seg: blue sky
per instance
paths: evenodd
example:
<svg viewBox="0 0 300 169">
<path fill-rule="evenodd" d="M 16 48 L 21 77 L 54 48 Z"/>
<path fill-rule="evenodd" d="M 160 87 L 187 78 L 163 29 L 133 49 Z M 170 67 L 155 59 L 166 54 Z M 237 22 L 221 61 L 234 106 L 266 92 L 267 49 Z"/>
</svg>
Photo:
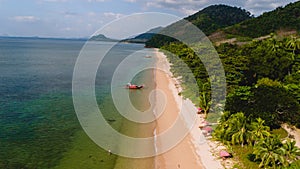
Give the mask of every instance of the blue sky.
<svg viewBox="0 0 300 169">
<path fill-rule="evenodd" d="M 154 0 L 150 1 L 146 0 L 0 0 L 0 20 L 1 24 L 0 29 L 0 36 L 30 36 L 53 37 L 88 37 L 100 28 L 114 20 L 133 13 L 154 12 L 159 12 L 166 13 L 182 17 L 192 14 L 210 5 L 217 4 L 227 4 L 233 6 L 241 7 L 249 11 L 253 14 L 257 16 L 264 12 L 272 10 L 279 6 L 284 6 L 290 2 L 294 2 L 297 0 Z"/>
</svg>

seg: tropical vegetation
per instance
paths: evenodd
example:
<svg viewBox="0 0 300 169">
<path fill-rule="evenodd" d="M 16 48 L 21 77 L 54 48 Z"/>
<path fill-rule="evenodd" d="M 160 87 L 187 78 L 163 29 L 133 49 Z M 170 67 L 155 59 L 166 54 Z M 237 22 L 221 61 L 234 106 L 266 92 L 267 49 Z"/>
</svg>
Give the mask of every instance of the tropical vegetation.
<svg viewBox="0 0 300 169">
<path fill-rule="evenodd" d="M 233 26 L 223 28 L 221 23 L 218 27 L 213 28 L 210 24 L 201 27 L 200 21 L 205 20 L 205 17 L 200 12 L 187 18 L 201 29 L 208 27 L 212 32 L 204 30 L 206 34 L 214 34 L 214 31 L 222 31 L 233 37 L 246 37 L 247 41 L 242 43 L 216 43 L 214 44 L 224 68 L 226 79 L 227 88 L 225 104 L 225 110 L 213 134 L 213 138 L 220 141 L 236 150 L 246 151 L 243 155 L 236 152 L 232 152 L 244 160 L 243 161 L 240 168 L 247 168 L 246 164 L 255 168 L 300 168 L 299 156 L 299 148 L 295 146 L 295 142 L 284 137 L 274 133 L 280 129 L 281 125 L 285 123 L 300 128 L 300 40 L 299 33 L 300 29 L 298 13 L 300 2 L 296 2 L 267 13 L 255 18 L 248 13 L 241 23 L 229 22 Z M 180 77 L 184 88 L 183 96 L 188 97 L 197 98 L 192 100 L 203 109 L 208 119 L 211 119 L 218 111 L 212 108 L 215 102 L 211 96 L 211 80 L 207 73 L 214 65 L 204 66 L 202 58 L 200 59 L 196 54 L 197 51 L 202 51 L 207 50 L 207 46 L 203 45 L 196 45 L 193 50 L 186 45 L 166 36 L 155 36 L 145 45 L 150 46 L 155 43 L 155 47 L 159 47 L 164 50 L 168 58 L 172 65 L 171 70 L 175 76 Z M 198 93 L 191 94 L 195 89 L 195 87 L 190 87 L 193 83 L 197 83 Z M 183 65 L 187 66 L 190 71 L 188 74 Z M 286 23 L 289 19 L 286 18 L 291 18 L 292 23 Z M 195 80 L 191 80 L 191 73 Z M 238 16 L 242 13 L 234 13 Z M 259 38 L 255 37 L 266 36 Z"/>
</svg>

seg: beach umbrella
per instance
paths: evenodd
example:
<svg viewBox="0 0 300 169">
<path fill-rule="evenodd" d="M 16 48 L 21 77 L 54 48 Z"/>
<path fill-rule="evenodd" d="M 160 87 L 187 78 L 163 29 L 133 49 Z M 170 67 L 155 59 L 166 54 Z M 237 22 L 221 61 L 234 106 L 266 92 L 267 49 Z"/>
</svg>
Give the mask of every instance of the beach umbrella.
<svg viewBox="0 0 300 169">
<path fill-rule="evenodd" d="M 223 150 L 220 151 L 220 156 L 223 157 L 230 157 L 231 156 L 227 151 Z"/>
<path fill-rule="evenodd" d="M 202 108 L 198 107 L 197 109 L 197 113 L 200 114 L 202 112 Z"/>
<path fill-rule="evenodd" d="M 202 129 L 203 130 L 207 132 L 212 132 L 213 130 L 211 127 L 207 126 Z"/>
</svg>

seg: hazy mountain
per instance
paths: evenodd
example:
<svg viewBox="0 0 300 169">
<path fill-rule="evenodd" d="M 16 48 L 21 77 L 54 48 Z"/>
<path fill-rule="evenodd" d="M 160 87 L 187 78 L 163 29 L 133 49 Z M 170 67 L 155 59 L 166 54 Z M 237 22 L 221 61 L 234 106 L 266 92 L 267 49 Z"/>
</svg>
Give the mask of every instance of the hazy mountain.
<svg viewBox="0 0 300 169">
<path fill-rule="evenodd" d="M 103 41 L 110 42 L 114 42 L 119 41 L 114 39 L 109 38 L 102 34 L 98 34 L 98 35 L 93 36 L 88 40 L 95 41 Z"/>
</svg>

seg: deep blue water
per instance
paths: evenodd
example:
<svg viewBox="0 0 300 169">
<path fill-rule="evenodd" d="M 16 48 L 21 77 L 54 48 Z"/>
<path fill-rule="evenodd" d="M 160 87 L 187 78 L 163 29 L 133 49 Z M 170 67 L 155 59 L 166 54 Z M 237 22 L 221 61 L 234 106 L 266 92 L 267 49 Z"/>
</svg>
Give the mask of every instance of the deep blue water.
<svg viewBox="0 0 300 169">
<path fill-rule="evenodd" d="M 72 76 L 75 63 L 79 53 L 85 42 L 81 40 L 45 39 L 23 38 L 0 38 L 0 168 L 50 168 L 56 165 L 62 157 L 62 153 L 69 149 L 74 134 L 80 127 L 72 103 Z M 106 94 L 111 80 L 111 76 L 114 70 L 125 57 L 133 52 L 144 49 L 142 44 L 117 44 L 108 55 L 101 67 L 98 71 L 96 84 L 98 88 Z M 98 42 L 95 45 L 101 53 L 101 47 L 107 45 L 103 42 Z M 125 83 L 126 78 L 119 80 Z M 101 92 L 98 96 L 101 103 Z"/>
</svg>

